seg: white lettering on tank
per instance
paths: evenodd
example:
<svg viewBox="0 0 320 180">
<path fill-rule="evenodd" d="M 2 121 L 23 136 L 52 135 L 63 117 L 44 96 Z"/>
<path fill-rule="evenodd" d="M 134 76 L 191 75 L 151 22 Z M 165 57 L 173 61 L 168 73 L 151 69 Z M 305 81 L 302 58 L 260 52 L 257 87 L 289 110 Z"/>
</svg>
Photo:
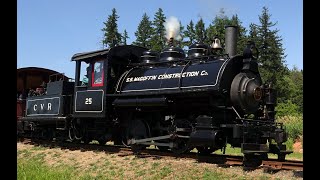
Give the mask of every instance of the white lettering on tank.
<svg viewBox="0 0 320 180">
<path fill-rule="evenodd" d="M 48 103 L 48 109 L 46 110 L 51 110 L 51 103 Z"/>
<path fill-rule="evenodd" d="M 40 104 L 41 108 L 41 110 L 43 110 L 44 104 Z"/>
<path fill-rule="evenodd" d="M 33 108 L 35 112 L 36 110 L 37 112 L 37 104 L 35 104 Z"/>
</svg>

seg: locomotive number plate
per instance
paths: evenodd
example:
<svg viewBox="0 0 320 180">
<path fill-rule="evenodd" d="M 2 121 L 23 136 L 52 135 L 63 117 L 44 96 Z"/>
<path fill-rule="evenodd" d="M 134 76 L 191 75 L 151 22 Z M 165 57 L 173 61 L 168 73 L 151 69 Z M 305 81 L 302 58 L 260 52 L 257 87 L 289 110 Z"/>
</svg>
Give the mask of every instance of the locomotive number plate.
<svg viewBox="0 0 320 180">
<path fill-rule="evenodd" d="M 102 112 L 103 110 L 103 97 L 104 91 L 102 90 L 89 90 L 85 91 L 78 91 L 76 92 L 75 103 L 75 112 Z"/>
</svg>

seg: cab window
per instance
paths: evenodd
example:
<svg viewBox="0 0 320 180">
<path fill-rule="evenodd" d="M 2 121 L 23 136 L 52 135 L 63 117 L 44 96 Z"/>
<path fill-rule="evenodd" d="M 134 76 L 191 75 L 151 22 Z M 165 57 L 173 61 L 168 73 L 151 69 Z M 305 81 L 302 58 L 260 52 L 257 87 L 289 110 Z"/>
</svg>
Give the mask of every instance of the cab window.
<svg viewBox="0 0 320 180">
<path fill-rule="evenodd" d="M 92 87 L 103 86 L 103 61 L 98 61 L 94 63 L 92 67 L 93 67 L 92 74 Z"/>
</svg>

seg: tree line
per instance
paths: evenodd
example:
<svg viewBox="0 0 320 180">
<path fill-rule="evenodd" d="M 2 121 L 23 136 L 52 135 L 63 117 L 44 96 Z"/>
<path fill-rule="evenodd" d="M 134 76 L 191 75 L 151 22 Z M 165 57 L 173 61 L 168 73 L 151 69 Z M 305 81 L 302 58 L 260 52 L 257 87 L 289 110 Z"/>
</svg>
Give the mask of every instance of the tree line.
<svg viewBox="0 0 320 180">
<path fill-rule="evenodd" d="M 259 53 L 258 63 L 263 82 L 267 83 L 271 83 L 274 88 L 277 89 L 278 101 L 278 115 L 302 114 L 303 110 L 303 70 L 300 70 L 296 67 L 289 69 L 285 61 L 285 49 L 283 48 L 282 39 L 278 34 L 279 30 L 275 28 L 277 23 L 271 21 L 271 15 L 267 7 L 263 7 L 260 15 L 258 15 L 259 20 L 259 24 L 251 23 L 248 28 L 244 27 L 237 14 L 230 17 L 226 16 L 222 8 L 207 27 L 201 17 L 196 23 L 191 20 L 185 27 L 180 23 L 180 32 L 181 40 L 176 40 L 176 45 L 182 48 L 187 47 L 196 42 L 202 42 L 208 44 L 212 43 L 214 37 L 218 37 L 222 45 L 224 44 L 225 28 L 226 25 L 234 25 L 238 26 L 239 30 L 237 46 L 237 55 L 242 53 L 248 41 L 253 41 L 258 49 Z M 144 12 L 135 32 L 135 40 L 132 44 L 145 47 L 159 52 L 166 46 L 165 29 L 164 25 L 166 17 L 162 9 L 160 7 L 155 14 L 153 20 Z M 117 22 L 119 17 L 115 8 L 113 8 L 111 15 L 109 15 L 102 30 L 104 34 L 102 41 L 103 47 L 110 48 L 120 44 L 126 45 L 129 37 L 126 30 L 122 33 L 119 32 Z"/>
</svg>

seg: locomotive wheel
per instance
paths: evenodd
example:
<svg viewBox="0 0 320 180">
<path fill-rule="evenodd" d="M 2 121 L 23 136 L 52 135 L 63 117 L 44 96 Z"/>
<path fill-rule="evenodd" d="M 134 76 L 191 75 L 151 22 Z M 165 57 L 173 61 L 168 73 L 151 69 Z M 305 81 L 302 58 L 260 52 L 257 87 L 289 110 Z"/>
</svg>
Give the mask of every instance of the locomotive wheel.
<svg viewBox="0 0 320 180">
<path fill-rule="evenodd" d="M 107 141 L 103 139 L 103 141 L 101 138 L 99 141 L 98 139 L 99 145 L 105 145 Z"/>
<path fill-rule="evenodd" d="M 187 141 L 188 140 L 179 138 L 174 141 L 174 142 L 176 145 L 176 147 L 171 148 L 171 151 L 176 154 L 181 154 L 187 152 L 189 149 L 187 142 Z"/>
<path fill-rule="evenodd" d="M 148 132 L 147 129 L 146 124 L 143 120 L 139 119 L 138 119 L 131 121 L 128 126 L 127 133 L 127 140 L 134 139 L 144 139 L 148 137 L 147 132 Z M 134 153 L 137 153 L 142 150 L 146 148 L 146 145 L 136 144 L 130 144 L 131 148 Z"/>
<path fill-rule="evenodd" d="M 157 146 L 157 148 L 161 151 L 168 151 L 170 148 L 167 146 Z M 159 140 L 155 142 L 164 143 L 169 143 L 169 140 Z"/>
<path fill-rule="evenodd" d="M 160 151 L 168 151 L 169 149 L 169 147 L 165 146 L 157 146 Z"/>
<path fill-rule="evenodd" d="M 144 145 L 136 144 L 132 144 L 131 146 L 131 150 L 136 154 L 140 152 L 142 150 L 146 148 L 146 146 Z"/>
</svg>

